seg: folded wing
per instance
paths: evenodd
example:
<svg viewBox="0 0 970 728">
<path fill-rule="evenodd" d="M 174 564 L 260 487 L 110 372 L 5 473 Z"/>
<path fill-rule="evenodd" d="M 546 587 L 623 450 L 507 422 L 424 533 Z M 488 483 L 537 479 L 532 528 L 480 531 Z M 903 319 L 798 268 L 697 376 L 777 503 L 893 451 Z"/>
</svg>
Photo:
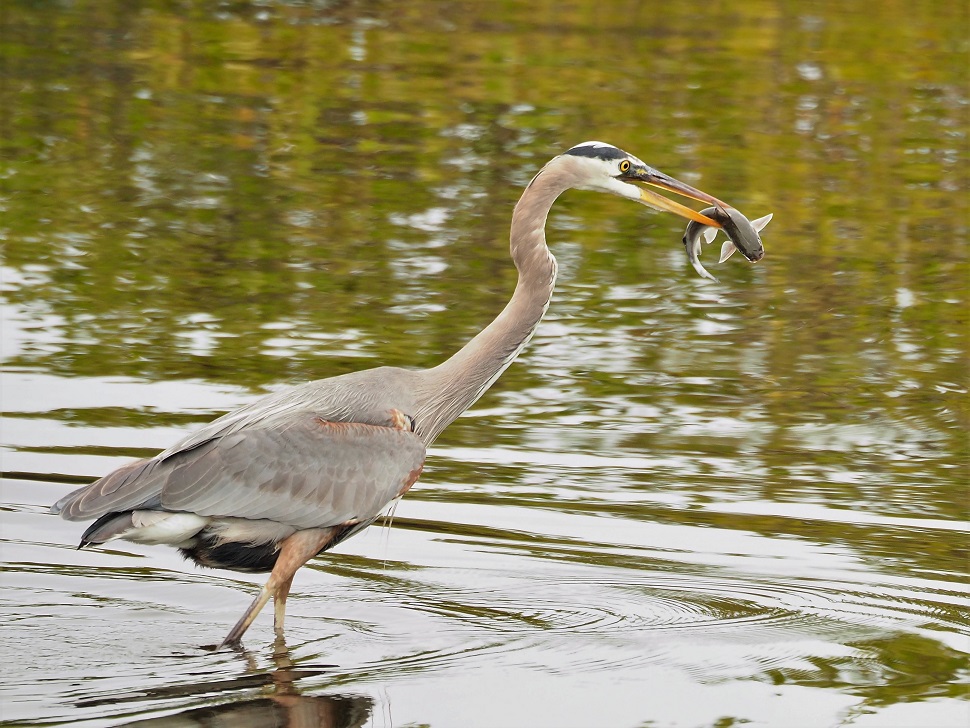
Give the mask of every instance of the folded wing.
<svg viewBox="0 0 970 728">
<path fill-rule="evenodd" d="M 289 426 L 251 427 L 203 442 L 161 458 L 140 461 L 124 467 L 60 500 L 51 510 L 69 520 L 87 520 L 113 512 L 146 509 L 196 513 L 200 515 L 272 520 L 299 528 L 315 528 L 373 519 L 392 499 L 404 493 L 418 479 L 425 460 L 425 446 L 417 436 L 403 428 L 326 421 L 310 412 L 295 413 Z"/>
</svg>

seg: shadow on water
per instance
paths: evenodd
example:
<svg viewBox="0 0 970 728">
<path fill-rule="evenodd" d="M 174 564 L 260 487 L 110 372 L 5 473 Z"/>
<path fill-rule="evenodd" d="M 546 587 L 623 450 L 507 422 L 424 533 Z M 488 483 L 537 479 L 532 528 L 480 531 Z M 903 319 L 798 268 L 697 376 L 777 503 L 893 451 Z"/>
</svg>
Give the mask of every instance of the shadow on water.
<svg viewBox="0 0 970 728">
<path fill-rule="evenodd" d="M 145 726 L 151 728 L 188 728 L 192 726 L 205 726 L 209 728 L 273 728 L 277 727 L 298 728 L 357 728 L 366 724 L 370 718 L 373 701 L 364 697 L 348 695 L 303 696 L 294 692 L 277 694 L 267 697 L 208 707 L 189 709 L 170 716 L 155 718 L 120 724 L 128 726 Z"/>
<path fill-rule="evenodd" d="M 143 700 L 189 702 L 204 695 L 209 702 L 221 700 L 224 694 L 226 702 L 185 709 L 168 715 L 129 722 L 119 725 L 157 728 L 191 726 L 206 726 L 216 728 L 270 728 L 274 726 L 286 726 L 290 728 L 357 728 L 369 722 L 374 703 L 369 697 L 349 694 L 302 695 L 299 681 L 325 674 L 331 666 L 295 668 L 286 643 L 277 639 L 272 648 L 271 660 L 274 669 L 260 670 L 254 655 L 242 649 L 235 651 L 247 664 L 246 674 L 234 679 L 209 680 L 151 689 L 139 694 L 117 694 L 110 697 L 78 701 L 76 706 L 81 709 L 105 705 L 120 707 Z M 259 697 L 232 698 L 230 694 L 243 691 L 259 693 Z"/>
</svg>

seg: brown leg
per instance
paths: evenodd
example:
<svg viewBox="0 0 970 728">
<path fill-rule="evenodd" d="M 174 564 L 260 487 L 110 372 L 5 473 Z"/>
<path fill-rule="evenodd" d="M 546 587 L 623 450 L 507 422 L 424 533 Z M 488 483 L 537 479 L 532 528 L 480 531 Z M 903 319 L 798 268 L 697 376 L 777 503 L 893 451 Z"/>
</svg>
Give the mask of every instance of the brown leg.
<svg viewBox="0 0 970 728">
<path fill-rule="evenodd" d="M 274 596 L 274 630 L 280 637 L 283 633 L 286 601 L 292 582 L 292 576 L 287 580 L 280 584 Z"/>
<path fill-rule="evenodd" d="M 282 602 L 276 601 L 276 614 L 279 626 L 282 627 L 282 614 L 285 609 L 285 599 L 296 571 L 323 548 L 333 537 L 336 529 L 310 529 L 298 531 L 283 541 L 281 545 L 279 558 L 268 580 L 252 603 L 220 645 L 220 647 L 237 645 L 248 628 L 271 596 L 282 594 Z"/>
</svg>

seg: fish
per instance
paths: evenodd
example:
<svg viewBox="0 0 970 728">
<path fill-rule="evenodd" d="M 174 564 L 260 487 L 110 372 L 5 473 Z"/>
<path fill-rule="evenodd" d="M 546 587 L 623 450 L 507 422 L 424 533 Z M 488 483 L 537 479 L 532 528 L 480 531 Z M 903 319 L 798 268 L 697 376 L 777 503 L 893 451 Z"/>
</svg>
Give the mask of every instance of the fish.
<svg viewBox="0 0 970 728">
<path fill-rule="evenodd" d="M 724 242 L 721 248 L 719 263 L 723 263 L 738 250 L 751 262 L 756 262 L 764 258 L 764 249 L 759 233 L 772 220 L 772 213 L 751 221 L 736 209 L 727 206 L 706 208 L 700 213 L 720 223 L 729 240 Z M 718 280 L 703 267 L 699 260 L 701 249 L 701 238 L 708 243 L 712 242 L 717 234 L 718 228 L 707 226 L 695 221 L 691 221 L 684 232 L 683 241 L 690 263 L 701 277 L 716 281 Z"/>
</svg>

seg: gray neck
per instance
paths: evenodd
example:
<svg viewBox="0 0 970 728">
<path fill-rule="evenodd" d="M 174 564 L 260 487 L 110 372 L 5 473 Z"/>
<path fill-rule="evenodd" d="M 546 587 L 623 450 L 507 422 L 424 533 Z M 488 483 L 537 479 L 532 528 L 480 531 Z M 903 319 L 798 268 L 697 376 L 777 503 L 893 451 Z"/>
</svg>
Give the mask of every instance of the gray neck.
<svg viewBox="0 0 970 728">
<path fill-rule="evenodd" d="M 512 362 L 532 337 L 550 302 L 556 280 L 557 264 L 546 244 L 544 229 L 548 213 L 555 199 L 569 187 L 560 175 L 547 166 L 536 176 L 520 197 L 513 214 L 510 237 L 512 258 L 518 271 L 518 281 L 511 299 L 503 311 L 481 332 L 450 358 L 438 366 L 421 373 L 420 407 L 415 416 L 425 440 L 429 443 L 487 390 Z"/>
</svg>

